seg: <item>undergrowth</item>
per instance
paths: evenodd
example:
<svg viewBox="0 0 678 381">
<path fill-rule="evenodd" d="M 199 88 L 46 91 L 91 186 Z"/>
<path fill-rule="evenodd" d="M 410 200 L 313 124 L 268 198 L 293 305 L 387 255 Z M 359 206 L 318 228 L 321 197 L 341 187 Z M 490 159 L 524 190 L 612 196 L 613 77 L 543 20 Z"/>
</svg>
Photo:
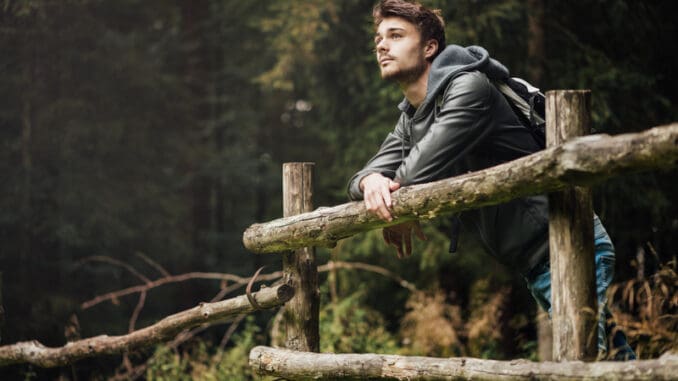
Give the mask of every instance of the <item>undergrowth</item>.
<svg viewBox="0 0 678 381">
<path fill-rule="evenodd" d="M 332 301 L 325 301 L 320 313 L 321 353 L 372 353 L 433 356 L 438 357 L 464 356 L 499 359 L 504 357 L 501 347 L 504 329 L 519 322 L 522 327 L 531 323 L 523 316 L 507 319 L 506 313 L 510 307 L 510 288 L 506 287 L 497 289 L 487 277 L 475 281 L 470 290 L 470 303 L 465 312 L 462 306 L 450 303 L 442 289 L 433 287 L 429 290 L 412 292 L 406 303 L 406 311 L 400 322 L 397 332 L 390 332 L 383 316 L 365 302 L 365 291 L 359 291 Z M 678 350 L 678 275 L 676 271 L 676 261 L 661 266 L 656 273 L 646 278 L 630 280 L 612 285 L 609 290 L 610 303 L 617 325 L 625 331 L 630 343 L 640 358 L 655 358 L 670 350 Z M 250 316 L 239 333 L 235 335 L 232 348 L 220 349 L 200 339 L 196 339 L 179 351 L 163 345 L 158 347 L 148 363 L 145 378 L 152 381 L 180 380 L 273 380 L 255 375 L 248 364 L 248 353 L 255 345 L 268 345 L 265 335 Z M 522 348 L 522 358 L 536 359 L 536 340 L 516 344 Z M 282 334 L 271 332 L 271 337 Z M 273 324 L 274 329 L 280 329 L 279 325 Z"/>
<path fill-rule="evenodd" d="M 674 260 L 660 266 L 657 272 L 648 277 L 640 277 L 612 285 L 609 290 L 610 306 L 612 310 L 617 324 L 622 327 L 627 336 L 629 343 L 634 349 L 639 358 L 655 358 L 668 351 L 678 351 L 678 283 L 677 262 Z"/>
<path fill-rule="evenodd" d="M 244 328 L 233 337 L 234 346 L 227 349 L 214 348 L 213 344 L 201 339 L 194 339 L 187 347 L 180 351 L 171 348 L 165 345 L 160 345 L 147 363 L 148 367 L 145 376 L 148 381 L 168 381 L 217 380 L 242 381 L 253 380 L 272 380 L 272 378 L 256 376 L 248 364 L 249 352 L 255 345 L 262 344 L 258 342 L 260 329 L 255 323 L 253 316 L 248 316 Z"/>
</svg>

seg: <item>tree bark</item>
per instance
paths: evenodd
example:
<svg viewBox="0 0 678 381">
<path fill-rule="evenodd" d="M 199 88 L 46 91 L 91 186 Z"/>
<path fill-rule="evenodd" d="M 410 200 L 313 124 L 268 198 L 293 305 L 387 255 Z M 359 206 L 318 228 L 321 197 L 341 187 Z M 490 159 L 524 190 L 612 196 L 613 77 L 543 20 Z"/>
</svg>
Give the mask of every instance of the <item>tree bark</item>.
<svg viewBox="0 0 678 381">
<path fill-rule="evenodd" d="M 166 317 L 154 325 L 120 336 L 110 336 L 104 335 L 67 343 L 64 347 L 48 348 L 36 341 L 28 341 L 0 347 L 0 367 L 20 363 L 29 363 L 42 367 L 54 367 L 69 364 L 83 358 L 103 355 L 118 354 L 133 349 L 154 344 L 171 339 L 183 330 L 241 314 L 253 312 L 254 308 L 249 302 L 245 295 L 214 303 L 203 303 L 191 309 Z M 258 292 L 252 294 L 259 305 L 264 308 L 273 308 L 281 305 L 290 299 L 294 293 L 294 288 L 284 284 L 270 288 L 263 288 Z"/>
<path fill-rule="evenodd" d="M 528 79 L 538 87 L 543 78 L 543 70 L 545 54 L 544 21 L 544 0 L 527 0 L 528 35 L 527 44 Z"/>
<path fill-rule="evenodd" d="M 572 187 L 549 195 L 549 242 L 551 277 L 551 292 L 553 335 L 553 357 L 554 361 L 573 360 L 595 360 L 598 351 L 597 342 L 597 308 L 594 251 L 592 196 L 589 187 Z M 573 138 L 590 133 L 590 91 L 566 91 L 561 90 L 546 92 L 546 135 L 548 147 L 554 147 L 562 144 Z"/>
<path fill-rule="evenodd" d="M 0 271 L 0 342 L 2 342 L 2 333 L 4 326 L 5 317 L 4 313 L 4 309 L 2 293 L 3 283 L 3 279 L 2 275 L 3 275 L 2 271 Z"/>
<path fill-rule="evenodd" d="M 23 184 L 21 206 L 21 218 L 22 222 L 21 241 L 21 249 L 19 255 L 20 266 L 19 270 L 23 277 L 27 273 L 32 250 L 32 245 L 33 227 L 32 223 L 33 213 L 32 197 L 33 191 L 32 183 L 33 169 L 33 139 L 34 141 L 33 111 L 31 95 L 24 95 L 23 102 L 21 136 L 21 144 L 23 179 Z M 26 72 L 26 81 L 31 87 L 33 84 L 33 66 L 37 64 L 37 57 L 34 57 L 32 62 L 27 65 Z"/>
<path fill-rule="evenodd" d="M 180 0 L 179 5 L 181 20 L 181 33 L 183 48 L 181 56 L 184 60 L 183 65 L 183 80 L 191 96 L 186 105 L 191 122 L 186 127 L 196 146 L 195 154 L 191 153 L 191 161 L 188 165 L 191 173 L 190 179 L 191 215 L 192 213 L 191 232 L 194 252 L 202 254 L 192 256 L 194 267 L 201 267 L 203 259 L 205 254 L 212 254 L 212 247 L 206 238 L 213 228 L 212 214 L 213 206 L 211 197 L 214 186 L 213 180 L 200 169 L 210 156 L 213 151 L 210 141 L 211 135 L 205 133 L 209 120 L 210 112 L 208 100 L 210 96 L 209 91 L 212 81 L 209 75 L 209 53 L 205 39 L 210 11 L 208 0 Z"/>
<path fill-rule="evenodd" d="M 319 303 L 318 272 L 314 247 L 304 247 L 283 254 L 283 281 L 297 290 L 294 297 L 287 304 L 283 313 L 283 325 L 286 333 L 285 348 L 301 351 L 319 352 Z M 313 163 L 284 163 L 283 168 L 283 202 L 284 216 L 291 216 L 312 210 L 313 178 Z"/>
<path fill-rule="evenodd" d="M 254 253 L 272 253 L 308 246 L 333 246 L 338 240 L 363 232 L 415 219 L 432 219 L 438 216 L 505 202 L 520 197 L 557 191 L 573 185 L 590 185 L 614 176 L 640 171 L 675 167 L 678 159 L 678 122 L 642 132 L 615 136 L 595 135 L 573 139 L 558 147 L 553 147 L 499 166 L 435 182 L 405 187 L 393 193 L 395 219 L 390 223 L 384 222 L 365 210 L 364 202 L 354 202 L 327 208 L 320 208 L 315 211 L 251 226 L 245 231 L 243 239 L 245 247 Z"/>
<path fill-rule="evenodd" d="M 382 379 L 393 380 L 456 380 L 461 379 L 484 380 L 657 380 L 674 380 L 678 370 L 678 354 L 664 355 L 660 359 L 626 362 L 606 362 L 586 363 L 578 361 L 566 362 L 532 362 L 525 360 L 502 361 L 467 358 L 438 358 L 369 354 L 320 354 L 299 352 L 260 346 L 251 349 L 249 363 L 257 373 L 294 380 L 312 380 L 321 379 L 344 380 Z"/>
</svg>

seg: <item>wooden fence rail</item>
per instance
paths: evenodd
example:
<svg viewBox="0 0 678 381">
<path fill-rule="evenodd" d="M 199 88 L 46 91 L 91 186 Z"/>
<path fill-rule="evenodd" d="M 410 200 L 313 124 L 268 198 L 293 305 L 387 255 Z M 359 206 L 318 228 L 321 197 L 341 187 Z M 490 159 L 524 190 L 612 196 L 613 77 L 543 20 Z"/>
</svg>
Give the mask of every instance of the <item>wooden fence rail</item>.
<svg viewBox="0 0 678 381">
<path fill-rule="evenodd" d="M 333 246 L 338 240 L 360 233 L 414 219 L 431 219 L 438 216 L 505 202 L 515 198 L 552 192 L 574 185 L 589 185 L 600 182 L 611 177 L 646 170 L 655 170 L 674 167 L 678 158 L 678 122 L 669 125 L 657 127 L 638 133 L 623 134 L 611 137 L 607 135 L 593 135 L 573 139 L 564 144 L 488 169 L 430 183 L 405 187 L 393 193 L 395 220 L 389 224 L 367 212 L 362 202 L 352 202 L 250 226 L 244 233 L 243 241 L 246 248 L 255 253 L 276 253 L 308 246 Z"/>
<path fill-rule="evenodd" d="M 658 359 L 627 362 L 599 362 L 587 363 L 580 361 L 556 362 L 532 362 L 525 360 L 502 361 L 467 358 L 438 358 L 407 356 L 368 354 L 319 354 L 259 346 L 250 351 L 250 364 L 257 373 L 292 380 L 377 380 L 406 380 L 410 381 L 457 380 L 463 379 L 492 381 L 499 380 L 547 380 L 551 381 L 564 380 L 613 380 L 617 381 L 632 380 L 658 381 L 663 380 L 676 380 L 678 376 L 678 354 L 666 354 Z"/>
</svg>

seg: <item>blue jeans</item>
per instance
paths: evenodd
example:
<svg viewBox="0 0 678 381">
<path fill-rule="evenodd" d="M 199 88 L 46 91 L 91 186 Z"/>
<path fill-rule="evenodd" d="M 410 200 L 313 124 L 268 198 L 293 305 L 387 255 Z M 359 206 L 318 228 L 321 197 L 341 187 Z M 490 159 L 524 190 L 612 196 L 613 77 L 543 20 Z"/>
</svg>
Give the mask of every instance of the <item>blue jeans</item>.
<svg viewBox="0 0 678 381">
<path fill-rule="evenodd" d="M 607 297 L 606 293 L 614 275 L 615 254 L 613 245 L 598 216 L 594 215 L 595 260 L 596 272 L 596 289 L 600 319 L 598 323 L 598 341 L 599 357 L 604 358 L 608 351 L 608 343 L 607 336 L 612 333 L 612 360 L 631 360 L 636 359 L 635 354 L 626 341 L 626 336 L 620 329 L 616 329 L 607 305 Z M 550 265 L 548 261 L 539 265 L 526 276 L 527 285 L 538 304 L 551 316 L 551 282 Z"/>
</svg>

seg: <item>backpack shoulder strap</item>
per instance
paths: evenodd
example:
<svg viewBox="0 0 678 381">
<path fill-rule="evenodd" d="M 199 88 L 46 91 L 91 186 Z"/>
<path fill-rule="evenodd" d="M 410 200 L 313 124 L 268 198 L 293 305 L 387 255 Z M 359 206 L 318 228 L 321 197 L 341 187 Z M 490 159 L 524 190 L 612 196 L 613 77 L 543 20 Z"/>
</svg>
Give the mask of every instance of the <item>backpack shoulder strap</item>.
<svg viewBox="0 0 678 381">
<path fill-rule="evenodd" d="M 496 88 L 524 115 L 528 118 L 532 112 L 532 108 L 528 102 L 522 97 L 515 92 L 508 84 L 503 81 L 499 80 L 492 81 Z"/>
<path fill-rule="evenodd" d="M 535 110 L 535 101 L 537 97 L 543 97 L 539 90 L 523 80 L 517 79 L 508 79 L 516 81 L 521 85 L 525 87 L 524 96 L 517 93 L 507 82 L 500 80 L 491 81 L 499 91 L 507 100 L 509 104 L 516 114 L 516 115 L 532 134 L 541 148 L 545 147 L 545 137 L 544 128 L 546 119 Z"/>
</svg>

